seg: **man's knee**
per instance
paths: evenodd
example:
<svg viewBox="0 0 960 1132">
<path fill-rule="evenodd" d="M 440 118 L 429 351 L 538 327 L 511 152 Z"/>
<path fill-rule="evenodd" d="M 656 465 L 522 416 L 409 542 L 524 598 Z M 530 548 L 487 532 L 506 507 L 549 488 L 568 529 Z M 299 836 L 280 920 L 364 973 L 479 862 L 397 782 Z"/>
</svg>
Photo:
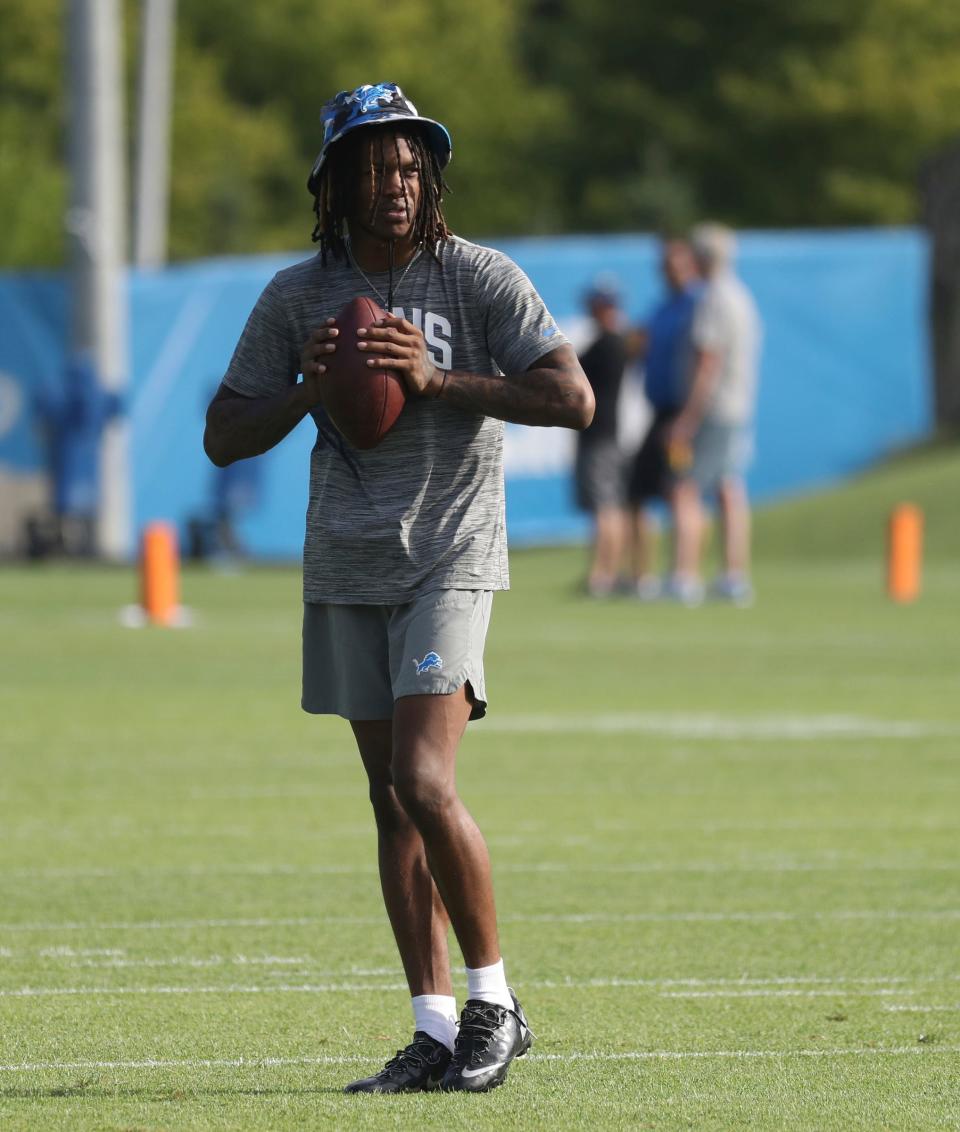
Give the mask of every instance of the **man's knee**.
<svg viewBox="0 0 960 1132">
<path fill-rule="evenodd" d="M 731 476 L 725 476 L 718 482 L 717 493 L 720 504 L 725 507 L 742 507 L 746 505 L 747 499 L 744 483 L 739 477 Z"/>
<path fill-rule="evenodd" d="M 411 821 L 398 797 L 391 775 L 388 773 L 369 778 L 369 796 L 378 829 L 383 833 L 398 832 Z"/>
<path fill-rule="evenodd" d="M 417 826 L 433 823 L 442 818 L 456 800 L 455 786 L 448 775 L 438 772 L 432 760 L 413 758 L 404 761 L 394 770 L 394 787 L 398 801 Z"/>
<path fill-rule="evenodd" d="M 676 480 L 671 487 L 670 496 L 675 505 L 687 505 L 699 503 L 700 493 L 699 486 L 693 476 L 685 476 Z"/>
</svg>

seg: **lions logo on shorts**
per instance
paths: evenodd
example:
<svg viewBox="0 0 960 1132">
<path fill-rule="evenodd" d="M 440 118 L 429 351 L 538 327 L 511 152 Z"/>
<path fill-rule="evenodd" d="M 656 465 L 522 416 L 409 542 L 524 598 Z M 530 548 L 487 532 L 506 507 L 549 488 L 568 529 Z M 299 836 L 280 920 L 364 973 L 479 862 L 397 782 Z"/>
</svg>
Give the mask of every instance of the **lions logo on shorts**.
<svg viewBox="0 0 960 1132">
<path fill-rule="evenodd" d="M 432 670 L 441 670 L 443 666 L 443 660 L 436 652 L 432 651 L 425 654 L 422 660 L 413 659 L 413 663 L 415 667 L 417 675 L 423 675 Z"/>
</svg>

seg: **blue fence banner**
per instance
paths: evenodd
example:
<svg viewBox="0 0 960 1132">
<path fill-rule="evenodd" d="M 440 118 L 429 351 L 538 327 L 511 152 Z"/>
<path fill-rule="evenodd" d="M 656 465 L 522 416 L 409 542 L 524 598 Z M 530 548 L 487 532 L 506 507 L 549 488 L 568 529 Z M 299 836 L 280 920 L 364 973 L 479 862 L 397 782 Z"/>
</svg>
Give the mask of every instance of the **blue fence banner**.
<svg viewBox="0 0 960 1132">
<path fill-rule="evenodd" d="M 748 476 L 754 499 L 768 500 L 830 484 L 929 434 L 932 422 L 927 323 L 928 248 L 923 232 L 910 229 L 815 232 L 745 232 L 739 236 L 738 272 L 755 296 L 764 327 L 755 460 Z M 224 488 L 202 451 L 203 415 L 255 300 L 275 272 L 310 253 L 201 261 L 130 276 L 131 370 L 128 396 L 135 524 L 166 518 L 182 526 L 214 511 Z M 68 307 L 66 284 L 61 276 L 0 275 L 0 464 L 7 473 L 34 473 L 48 462 L 38 410 L 45 390 L 65 380 Z M 616 278 L 631 322 L 642 322 L 661 294 L 658 242 L 653 237 L 613 235 L 522 239 L 495 242 L 529 274 L 560 325 L 576 344 L 583 343 L 587 328 L 582 296 L 599 274 Z M 587 526 L 572 504 L 571 471 L 575 439 L 568 430 L 506 426 L 507 523 L 513 544 L 563 541 L 583 536 Z M 316 430 L 308 417 L 281 445 L 263 457 L 239 536 L 251 553 L 268 558 L 297 558 L 302 549 L 309 458 Z M 636 374 L 625 392 L 624 442 L 638 443 L 645 417 Z"/>
</svg>

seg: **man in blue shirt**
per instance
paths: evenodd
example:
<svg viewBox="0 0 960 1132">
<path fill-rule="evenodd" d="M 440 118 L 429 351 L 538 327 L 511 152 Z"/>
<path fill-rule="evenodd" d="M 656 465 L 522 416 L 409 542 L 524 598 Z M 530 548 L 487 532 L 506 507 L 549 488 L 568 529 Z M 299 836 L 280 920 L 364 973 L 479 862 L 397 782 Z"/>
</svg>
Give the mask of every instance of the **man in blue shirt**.
<svg viewBox="0 0 960 1132">
<path fill-rule="evenodd" d="M 661 267 L 668 293 L 653 311 L 646 325 L 636 336 L 635 352 L 643 362 L 645 394 L 655 416 L 631 469 L 628 487 L 628 498 L 634 518 L 633 536 L 635 593 L 640 599 L 649 600 L 660 596 L 660 583 L 653 564 L 653 538 L 648 508 L 652 500 L 669 498 L 673 473 L 684 470 L 685 452 L 671 449 L 668 443 L 669 427 L 684 407 L 688 395 L 691 357 L 690 330 L 701 286 L 695 257 L 687 241 L 672 238 L 663 244 Z"/>
</svg>

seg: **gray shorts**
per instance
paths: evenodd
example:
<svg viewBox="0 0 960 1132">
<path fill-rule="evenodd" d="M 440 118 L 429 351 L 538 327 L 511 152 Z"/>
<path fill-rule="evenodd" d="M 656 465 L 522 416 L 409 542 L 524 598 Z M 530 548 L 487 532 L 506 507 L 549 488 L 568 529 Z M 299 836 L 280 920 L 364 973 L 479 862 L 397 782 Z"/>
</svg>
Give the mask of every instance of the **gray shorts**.
<svg viewBox="0 0 960 1132">
<path fill-rule="evenodd" d="M 702 491 L 715 490 L 724 478 L 742 476 L 749 465 L 753 450 L 753 430 L 750 424 L 731 424 L 707 419 L 703 422 L 694 439 L 693 446 L 693 462 L 691 473 Z"/>
<path fill-rule="evenodd" d="M 606 439 L 589 440 L 580 437 L 576 455 L 575 472 L 576 496 L 578 507 L 590 513 L 609 507 L 623 507 L 625 499 L 625 461 L 616 439 Z"/>
<path fill-rule="evenodd" d="M 356 604 L 304 603 L 302 709 L 313 714 L 335 714 L 351 720 L 391 719 L 397 698 L 421 694 L 449 694 L 469 683 L 473 704 L 470 719 L 481 719 L 487 710 L 482 656 L 492 607 L 492 591 L 437 590 L 403 604 L 390 606 Z"/>
</svg>

